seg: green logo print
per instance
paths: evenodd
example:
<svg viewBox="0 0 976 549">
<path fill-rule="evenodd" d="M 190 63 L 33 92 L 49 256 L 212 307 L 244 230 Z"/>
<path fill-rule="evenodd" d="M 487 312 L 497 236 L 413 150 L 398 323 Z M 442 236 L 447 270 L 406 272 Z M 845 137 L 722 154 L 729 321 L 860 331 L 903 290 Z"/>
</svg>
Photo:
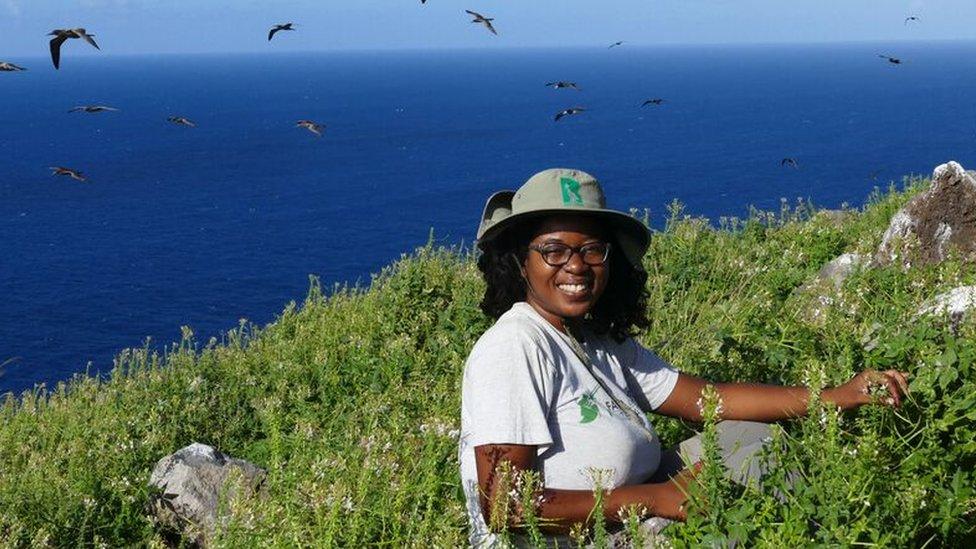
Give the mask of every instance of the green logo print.
<svg viewBox="0 0 976 549">
<path fill-rule="evenodd" d="M 562 197 L 564 205 L 583 205 L 583 200 L 580 194 L 580 183 L 574 179 L 566 177 L 559 178 L 562 192 Z"/>
<path fill-rule="evenodd" d="M 599 409 L 592 393 L 587 393 L 580 397 L 578 403 L 580 408 L 581 418 L 580 423 L 585 424 L 591 422 L 597 418 Z"/>
</svg>

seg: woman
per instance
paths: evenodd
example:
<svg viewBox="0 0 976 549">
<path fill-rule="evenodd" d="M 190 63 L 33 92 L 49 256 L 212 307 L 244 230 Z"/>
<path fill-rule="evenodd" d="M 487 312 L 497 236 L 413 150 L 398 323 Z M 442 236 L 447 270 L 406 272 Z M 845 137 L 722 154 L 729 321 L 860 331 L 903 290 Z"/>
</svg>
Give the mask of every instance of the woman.
<svg viewBox="0 0 976 549">
<path fill-rule="evenodd" d="M 645 274 L 641 262 L 651 235 L 643 223 L 627 214 L 607 209 L 601 185 L 591 176 L 576 170 L 552 169 L 535 174 L 517 192 L 501 191 L 488 199 L 478 232 L 479 266 L 488 285 L 481 309 L 498 321 L 479 339 L 466 362 L 462 386 L 462 417 L 459 456 L 474 546 L 491 544 L 494 538 L 487 528 L 488 510 L 500 498 L 498 464 L 507 461 L 514 470 L 539 470 L 544 486 L 536 513 L 553 533 L 566 532 L 572 524 L 588 521 L 594 502 L 591 469 L 609 470 L 609 492 L 603 504 L 607 521 L 619 521 L 618 512 L 626 506 L 641 505 L 658 517 L 682 520 L 687 483 L 692 481 L 695 467 L 685 467 L 675 451 L 663 452 L 645 413 L 653 412 L 692 421 L 701 421 L 700 400 L 707 381 L 677 371 L 630 337 L 638 329 L 647 328 Z M 759 475 L 746 459 L 761 446 L 768 429 L 762 423 L 803 415 L 808 406 L 809 389 L 740 383 L 714 384 L 722 402 L 722 419 L 721 428 L 719 442 L 725 450 L 729 469 L 743 477 Z M 894 371 L 862 372 L 841 386 L 823 391 L 820 398 L 847 410 L 873 401 L 868 387 L 882 383 L 890 394 L 886 402 L 897 406 L 907 389 L 905 374 Z M 696 461 L 693 441 L 686 441 L 684 457 Z"/>
</svg>

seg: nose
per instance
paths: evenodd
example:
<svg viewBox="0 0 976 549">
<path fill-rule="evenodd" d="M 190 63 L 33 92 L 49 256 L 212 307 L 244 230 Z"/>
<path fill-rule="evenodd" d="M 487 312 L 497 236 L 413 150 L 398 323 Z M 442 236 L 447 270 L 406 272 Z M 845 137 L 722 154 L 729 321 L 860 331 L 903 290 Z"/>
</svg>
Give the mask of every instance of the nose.
<svg viewBox="0 0 976 549">
<path fill-rule="evenodd" d="M 581 252 L 578 250 L 573 250 L 572 254 L 568 262 L 562 266 L 564 270 L 570 273 L 577 274 L 583 273 L 590 269 L 590 266 L 583 261 Z"/>
</svg>

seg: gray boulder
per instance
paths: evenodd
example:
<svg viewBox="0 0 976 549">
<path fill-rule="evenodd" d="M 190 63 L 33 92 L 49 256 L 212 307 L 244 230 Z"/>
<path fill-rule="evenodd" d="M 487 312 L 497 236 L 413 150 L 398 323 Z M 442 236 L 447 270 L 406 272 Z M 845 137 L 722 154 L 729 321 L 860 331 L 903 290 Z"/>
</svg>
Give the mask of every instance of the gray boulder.
<svg viewBox="0 0 976 549">
<path fill-rule="evenodd" d="M 835 289 L 840 289 L 846 279 L 854 272 L 870 263 L 870 257 L 856 253 L 845 253 L 825 264 L 817 274 L 814 284 L 824 285 L 828 283 Z"/>
<path fill-rule="evenodd" d="M 976 179 L 957 162 L 951 161 L 936 167 L 933 173 L 931 188 L 912 199 L 908 204 L 893 216 L 873 260 L 880 265 L 898 264 L 909 268 L 912 263 L 938 263 L 945 259 L 950 248 L 954 248 L 967 260 L 976 259 Z"/>
<path fill-rule="evenodd" d="M 238 497 L 254 495 L 259 490 L 266 476 L 266 471 L 247 461 L 230 457 L 205 444 L 194 443 L 158 461 L 150 477 L 150 484 L 162 491 L 152 502 L 152 511 L 157 521 L 182 533 L 186 541 L 198 546 L 207 546 L 218 524 L 218 511 L 225 508 L 228 502 Z"/>
<path fill-rule="evenodd" d="M 958 318 L 976 307 L 976 286 L 961 286 L 936 296 L 924 304 L 919 310 L 917 314 L 920 316 L 947 316 L 951 318 Z"/>
<path fill-rule="evenodd" d="M 799 302 L 802 317 L 808 322 L 818 323 L 823 320 L 827 311 L 834 303 L 838 292 L 847 278 L 853 273 L 870 265 L 871 257 L 856 253 L 845 253 L 826 263 L 814 278 L 801 286 L 794 292 L 797 297 L 803 300 Z"/>
</svg>

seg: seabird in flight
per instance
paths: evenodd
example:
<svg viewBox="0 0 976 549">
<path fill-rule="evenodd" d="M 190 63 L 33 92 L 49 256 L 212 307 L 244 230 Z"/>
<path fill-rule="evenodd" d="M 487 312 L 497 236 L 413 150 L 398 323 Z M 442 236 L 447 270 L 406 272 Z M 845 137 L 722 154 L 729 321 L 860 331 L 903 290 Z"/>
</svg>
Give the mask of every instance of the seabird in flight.
<svg viewBox="0 0 976 549">
<path fill-rule="evenodd" d="M 625 42 L 623 41 L 617 41 L 608 46 L 608 49 L 620 46 Z"/>
<path fill-rule="evenodd" d="M 898 58 L 893 57 L 882 54 L 878 54 L 878 57 L 885 59 L 890 63 L 893 64 L 901 64 L 902 60 Z"/>
<path fill-rule="evenodd" d="M 25 71 L 28 69 L 9 62 L 0 62 L 0 72 L 8 72 Z"/>
<path fill-rule="evenodd" d="M 789 167 L 794 168 L 799 168 L 798 163 L 796 159 L 791 157 L 781 159 L 781 166 Z"/>
<path fill-rule="evenodd" d="M 905 18 L 904 23 L 906 25 L 911 21 L 920 21 L 920 18 L 917 16 L 910 16 Z"/>
<path fill-rule="evenodd" d="M 268 37 L 268 41 L 271 41 L 275 34 L 280 31 L 292 31 L 296 30 L 293 27 L 294 24 L 289 22 L 285 24 L 277 24 L 272 27 L 269 32 Z"/>
<path fill-rule="evenodd" d="M 87 178 L 79 171 L 64 167 L 58 166 L 52 166 L 48 168 L 52 170 L 52 175 L 57 176 L 65 176 L 83 182 L 87 181 Z"/>
<path fill-rule="evenodd" d="M 101 49 L 93 39 L 95 35 L 87 33 L 86 29 L 82 28 L 77 28 L 73 29 L 56 29 L 47 34 L 55 37 L 50 40 L 50 52 L 55 69 L 59 69 L 60 59 L 60 50 L 63 43 L 69 39 L 77 39 L 82 38 L 97 49 Z"/>
<path fill-rule="evenodd" d="M 296 127 L 301 127 L 305 129 L 319 137 L 321 137 L 325 126 L 310 120 L 300 120 L 296 123 Z"/>
<path fill-rule="evenodd" d="M 554 121 L 559 121 L 562 117 L 568 116 L 575 115 L 585 111 L 586 109 L 582 107 L 571 107 L 563 110 L 557 113 L 554 118 Z"/>
<path fill-rule="evenodd" d="M 112 112 L 120 110 L 119 109 L 107 106 L 101 105 L 87 105 L 83 106 L 79 106 L 75 107 L 68 111 L 70 113 L 79 112 L 92 113 L 96 113 L 110 111 Z"/>
<path fill-rule="evenodd" d="M 190 120 L 182 116 L 171 116 L 166 119 L 170 122 L 178 125 L 182 125 L 190 127 L 196 127 L 196 124 Z"/>
<path fill-rule="evenodd" d="M 478 23 L 482 24 L 491 32 L 496 35 L 498 34 L 491 22 L 495 19 L 493 18 L 489 18 L 482 15 L 476 12 L 469 10 L 464 11 L 469 14 L 475 18 L 470 23 Z"/>
<path fill-rule="evenodd" d="M 661 105 L 665 100 L 662 98 L 652 98 L 654 99 L 649 99 L 644 101 L 641 106 L 644 107 L 650 105 Z"/>
<path fill-rule="evenodd" d="M 547 87 L 551 87 L 555 89 L 566 88 L 571 88 L 579 91 L 580 89 L 575 82 L 559 81 L 549 82 L 545 84 Z"/>
</svg>

